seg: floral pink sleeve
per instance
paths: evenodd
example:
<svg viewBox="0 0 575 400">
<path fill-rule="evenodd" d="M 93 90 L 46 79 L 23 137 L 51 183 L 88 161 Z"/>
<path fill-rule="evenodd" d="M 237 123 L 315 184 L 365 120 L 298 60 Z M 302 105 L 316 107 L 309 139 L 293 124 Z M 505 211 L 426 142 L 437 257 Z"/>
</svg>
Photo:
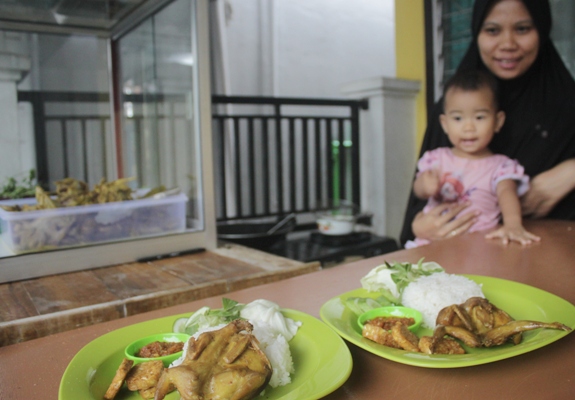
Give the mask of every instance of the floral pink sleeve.
<svg viewBox="0 0 575 400">
<path fill-rule="evenodd" d="M 438 168 L 440 164 L 439 161 L 439 155 L 437 150 L 440 149 L 434 149 L 436 150 L 426 151 L 423 155 L 419 160 L 417 164 L 418 172 L 418 176 L 422 172 Z"/>
<path fill-rule="evenodd" d="M 492 190 L 495 192 L 497 184 L 501 181 L 507 179 L 511 179 L 517 181 L 517 192 L 518 196 L 523 196 L 529 189 L 529 176 L 524 173 L 524 168 L 517 160 L 513 160 L 505 157 L 505 159 L 499 166 L 493 176 L 492 181 Z"/>
</svg>

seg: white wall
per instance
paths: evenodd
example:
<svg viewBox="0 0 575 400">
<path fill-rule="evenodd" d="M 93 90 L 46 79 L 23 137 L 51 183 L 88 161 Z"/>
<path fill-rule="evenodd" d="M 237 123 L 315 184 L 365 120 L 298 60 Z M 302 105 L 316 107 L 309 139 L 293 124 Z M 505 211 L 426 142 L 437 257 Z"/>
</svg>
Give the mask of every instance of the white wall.
<svg viewBox="0 0 575 400">
<path fill-rule="evenodd" d="M 334 98 L 346 98 L 351 94 L 343 92 L 345 87 L 356 82 L 373 78 L 396 77 L 395 38 L 395 0 L 214 0 L 212 4 L 212 69 L 216 75 L 214 93 L 229 95 L 262 95 L 283 97 Z M 362 210 L 382 217 L 374 219 L 376 234 L 390 233 L 397 237 L 394 227 L 388 224 L 384 215 L 386 206 L 393 203 L 387 199 L 383 188 L 380 195 L 367 198 L 362 195 Z M 365 124 L 365 112 L 362 112 L 361 138 L 384 138 L 383 129 Z M 372 119 L 383 120 L 383 108 L 374 103 L 369 112 Z M 381 188 L 386 185 L 386 180 L 378 175 L 376 180 Z M 373 175 L 374 171 L 363 168 L 363 174 Z M 359 156 L 371 157 L 373 152 Z M 401 202 L 406 198 L 402 191 Z"/>
<path fill-rule="evenodd" d="M 19 135 L 19 124 L 23 123 L 16 117 L 19 111 L 17 103 L 17 83 L 30 69 L 30 60 L 26 52 L 22 48 L 25 41 L 25 35 L 17 32 L 8 32 L 0 31 L 0 121 L 2 121 L 0 125 L 0 187 L 7 183 L 7 178 L 14 177 L 19 181 L 28 177 L 28 171 L 35 168 L 34 151 L 34 139 L 30 131 Z"/>
<path fill-rule="evenodd" d="M 87 36 L 45 35 L 28 34 L 30 51 L 33 61 L 32 70 L 19 85 L 19 89 L 51 91 L 66 91 L 109 92 L 109 81 L 107 61 L 107 43 L 105 39 Z M 62 65 L 74 66 L 74 68 L 62 68 Z"/>
<path fill-rule="evenodd" d="M 212 43 L 219 51 L 216 56 L 223 60 L 224 72 L 216 66 L 220 79 L 226 76 L 227 87 L 219 87 L 216 94 L 289 96 L 308 97 L 341 97 L 340 88 L 343 84 L 365 78 L 380 76 L 395 76 L 395 39 L 394 0 L 215 0 L 219 25 L 220 43 Z"/>
</svg>

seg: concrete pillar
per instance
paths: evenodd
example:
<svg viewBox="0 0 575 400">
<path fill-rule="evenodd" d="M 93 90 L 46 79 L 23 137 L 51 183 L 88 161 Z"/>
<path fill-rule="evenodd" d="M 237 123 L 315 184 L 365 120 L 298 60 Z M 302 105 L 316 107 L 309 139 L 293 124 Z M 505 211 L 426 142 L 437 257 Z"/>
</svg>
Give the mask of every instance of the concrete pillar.
<svg viewBox="0 0 575 400">
<path fill-rule="evenodd" d="M 416 81 L 382 77 L 377 77 L 349 83 L 341 88 L 342 93 L 351 98 L 358 99 L 369 99 L 369 109 L 361 112 L 360 121 L 360 151 L 361 199 L 362 211 L 373 213 L 373 233 L 398 239 L 400 235 L 403 218 L 412 181 L 416 160 L 416 96 L 420 89 L 420 82 Z"/>
</svg>

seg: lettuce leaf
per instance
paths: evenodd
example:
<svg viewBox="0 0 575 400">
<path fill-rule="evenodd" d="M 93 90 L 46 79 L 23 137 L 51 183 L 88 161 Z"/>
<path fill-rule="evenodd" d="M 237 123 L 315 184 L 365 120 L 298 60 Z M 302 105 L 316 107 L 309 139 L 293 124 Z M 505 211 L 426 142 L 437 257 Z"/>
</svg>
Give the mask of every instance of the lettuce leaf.
<svg viewBox="0 0 575 400">
<path fill-rule="evenodd" d="M 184 322 L 180 320 L 176 320 L 173 327 L 174 332 L 192 335 L 199 331 L 210 327 L 228 323 L 236 319 L 240 318 L 240 312 L 244 305 L 230 299 L 224 298 L 222 300 L 223 307 L 220 309 L 211 309 L 208 307 L 202 307 L 195 312 Z"/>
<path fill-rule="evenodd" d="M 370 292 L 379 292 L 387 299 L 391 302 L 396 304 L 400 303 L 401 294 L 407 285 L 422 276 L 427 276 L 439 272 L 444 272 L 444 269 L 438 264 L 434 262 L 424 262 L 422 257 L 417 264 L 407 263 L 391 263 L 386 262 L 382 265 L 376 267 L 360 280 L 363 288 Z"/>
</svg>

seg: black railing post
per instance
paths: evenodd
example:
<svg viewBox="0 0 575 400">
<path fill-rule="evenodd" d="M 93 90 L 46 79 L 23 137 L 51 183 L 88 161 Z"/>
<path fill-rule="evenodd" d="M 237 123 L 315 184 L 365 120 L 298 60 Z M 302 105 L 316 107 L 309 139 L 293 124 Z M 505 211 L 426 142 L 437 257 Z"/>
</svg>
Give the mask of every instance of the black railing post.
<svg viewBox="0 0 575 400">
<path fill-rule="evenodd" d="M 239 130 L 237 118 L 248 119 L 248 132 L 235 137 L 235 165 L 227 165 L 225 173 L 235 175 L 235 188 L 224 185 L 223 190 L 234 190 L 227 197 L 235 198 L 238 214 L 231 217 L 225 211 L 218 214 L 218 221 L 257 217 L 276 216 L 286 213 L 312 212 L 326 209 L 342 199 L 360 206 L 359 143 L 359 109 L 367 109 L 367 100 L 318 99 L 213 95 L 212 104 L 263 105 L 262 113 L 254 114 L 237 112 L 233 115 L 218 114 L 214 106 L 213 119 L 219 121 L 234 120 L 236 134 Z M 321 115 L 288 113 L 281 106 L 292 106 L 321 107 L 325 106 L 347 110 L 347 116 Z M 261 121 L 262 145 L 256 146 L 254 126 L 255 121 Z M 241 193 L 249 195 L 250 210 L 242 206 Z M 254 169 L 261 165 L 265 169 L 258 175 Z M 257 153 L 256 147 L 262 149 L 262 154 Z M 218 199 L 226 198 L 222 193 Z M 263 198 L 255 199 L 261 193 Z M 240 147 L 248 151 L 239 151 Z M 271 110 L 264 107 L 271 106 Z"/>
<path fill-rule="evenodd" d="M 310 178 L 312 171 L 310 171 L 309 156 L 308 143 L 309 139 L 308 134 L 308 128 L 309 118 L 302 118 L 302 154 L 302 167 L 301 165 L 303 184 L 302 196 L 303 200 L 303 211 L 307 211 L 310 210 Z"/>
<path fill-rule="evenodd" d="M 276 138 L 276 169 L 277 211 L 278 214 L 282 214 L 284 211 L 283 176 L 283 170 L 282 143 L 283 143 L 281 131 L 281 105 L 276 103 L 274 106 L 275 134 Z"/>
<path fill-rule="evenodd" d="M 359 109 L 359 105 L 351 107 L 351 139 L 352 143 L 351 152 L 352 164 L 356 170 L 356 175 L 358 179 L 352 179 L 351 185 L 352 187 L 352 200 L 354 204 L 360 204 L 360 179 L 361 175 L 360 162 L 360 149 L 359 142 L 360 144 L 359 135 L 360 124 L 359 117 L 360 116 Z M 367 105 L 364 106 L 367 108 Z"/>
<path fill-rule="evenodd" d="M 242 195 L 241 174 L 240 151 L 239 118 L 234 116 L 233 121 L 233 134 L 235 149 L 234 153 L 235 159 L 235 163 L 233 169 L 234 177 L 234 181 L 236 208 L 236 215 L 242 215 L 243 209 Z"/>
<path fill-rule="evenodd" d="M 250 206 L 250 211 L 253 215 L 256 211 L 256 181 L 257 173 L 256 175 L 255 156 L 255 147 L 254 118 L 250 116 L 247 120 L 247 139 L 248 146 L 247 150 L 249 155 L 248 160 L 248 172 L 250 179 L 248 183 L 249 202 Z"/>
<path fill-rule="evenodd" d="M 322 181 L 323 172 L 322 169 L 322 157 L 321 144 L 322 140 L 321 129 L 321 118 L 314 118 L 314 128 L 315 136 L 314 134 L 315 146 L 315 172 L 316 186 L 315 201 L 314 208 L 319 209 L 323 206 L 321 201 Z M 325 156 L 327 156 L 329 161 L 329 153 Z"/>
<path fill-rule="evenodd" d="M 48 159 L 46 150 L 47 148 L 47 144 L 45 120 L 45 110 L 42 92 L 18 92 L 18 102 L 30 102 L 33 110 L 33 118 L 36 160 L 36 171 L 37 183 L 43 188 L 47 190 L 49 189 L 49 180 Z"/>
<path fill-rule="evenodd" d="M 270 142 L 269 131 L 269 118 L 262 118 L 262 163 L 264 171 L 262 171 L 262 181 L 263 203 L 263 213 L 269 215 L 270 211 L 270 186 L 271 178 L 272 174 L 270 166 L 269 151 Z"/>
<path fill-rule="evenodd" d="M 289 188 L 295 188 L 296 184 L 296 164 L 298 157 L 301 157 L 303 155 L 296 153 L 295 142 L 295 119 L 291 116 L 288 120 L 288 144 L 288 160 L 292 160 L 289 164 Z M 296 196 L 296 190 L 289 190 L 289 211 L 293 212 L 297 211 Z"/>
</svg>

